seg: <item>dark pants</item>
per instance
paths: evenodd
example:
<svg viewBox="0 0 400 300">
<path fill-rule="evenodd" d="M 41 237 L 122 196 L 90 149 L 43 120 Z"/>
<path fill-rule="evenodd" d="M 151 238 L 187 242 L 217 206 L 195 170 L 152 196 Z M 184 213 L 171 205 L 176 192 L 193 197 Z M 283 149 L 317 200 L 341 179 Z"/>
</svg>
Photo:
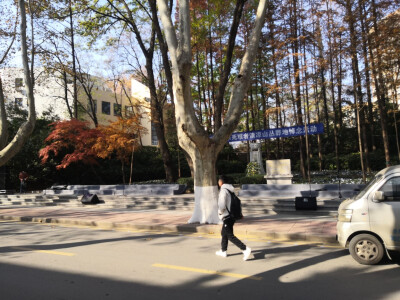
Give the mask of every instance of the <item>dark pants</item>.
<svg viewBox="0 0 400 300">
<path fill-rule="evenodd" d="M 20 193 L 25 193 L 26 189 L 26 182 L 25 180 L 21 180 L 20 183 Z"/>
<path fill-rule="evenodd" d="M 233 226 L 235 222 L 235 220 L 228 218 L 223 221 L 223 224 L 221 232 L 222 239 L 221 242 L 221 249 L 222 251 L 226 251 L 228 246 L 228 240 L 237 246 L 240 250 L 244 251 L 246 249 L 246 245 L 244 244 L 234 235 L 233 230 Z"/>
</svg>

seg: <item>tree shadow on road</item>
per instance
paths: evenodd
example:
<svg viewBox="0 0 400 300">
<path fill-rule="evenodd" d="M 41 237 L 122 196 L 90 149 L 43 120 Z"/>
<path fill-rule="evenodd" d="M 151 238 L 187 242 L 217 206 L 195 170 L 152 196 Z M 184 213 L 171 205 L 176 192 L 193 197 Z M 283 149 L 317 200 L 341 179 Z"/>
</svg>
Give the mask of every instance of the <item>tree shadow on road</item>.
<svg viewBox="0 0 400 300">
<path fill-rule="evenodd" d="M 335 264 L 335 260 L 346 254 L 343 249 L 303 259 L 256 274 L 261 280 L 242 279 L 228 284 L 224 281 L 218 281 L 221 277 L 217 274 L 197 274 L 193 276 L 178 275 L 178 278 L 185 278 L 168 285 L 162 280 L 165 276 L 173 278 L 174 273 L 183 271 L 151 269 L 151 278 L 147 278 L 146 284 L 142 278 L 138 283 L 131 279 L 117 280 L 106 277 L 85 275 L 78 272 L 74 273 L 48 270 L 48 265 L 45 269 L 15 265 L 8 263 L 0 263 L 0 293 L 3 299 L 11 300 L 18 299 L 26 299 L 27 294 L 31 300 L 47 298 L 48 299 L 172 299 L 176 300 L 183 299 L 295 299 L 382 299 L 388 297 L 395 299 L 400 290 L 399 282 L 400 273 L 397 268 L 386 269 L 381 266 L 359 268 L 357 264 L 353 265 L 339 266 L 328 271 L 321 265 L 320 269 L 315 266 L 329 262 Z M 299 250 L 299 246 L 293 246 L 289 251 Z M 227 268 L 219 272 L 232 272 L 232 269 Z M 258 253 L 268 252 L 267 248 Z M 288 276 L 294 272 L 298 276 Z M 308 269 L 307 274 L 303 271 Z"/>
<path fill-rule="evenodd" d="M 89 229 L 89 231 L 75 230 L 77 229 L 68 227 L 62 229 L 67 230 L 60 233 L 58 232 L 50 236 L 50 238 L 43 239 L 40 235 L 44 232 L 40 230 L 36 231 L 34 230 L 25 232 L 11 229 L 2 230 L 1 235 L 8 235 L 12 236 L 21 235 L 38 235 L 33 243 L 30 238 L 29 243 L 23 243 L 24 240 L 19 239 L 17 244 L 4 245 L 4 242 L 0 248 L 0 254 L 31 251 L 34 250 L 57 250 L 94 245 L 126 241 L 141 241 L 145 242 L 157 239 L 158 238 L 173 237 L 177 239 L 173 242 L 179 243 L 180 238 L 175 235 L 163 234 L 147 232 L 130 234 L 129 232 L 125 233 L 119 233 L 124 235 L 123 236 L 112 238 L 97 238 L 97 234 L 101 234 L 105 232 L 109 233 L 113 233 L 113 231 L 101 230 L 94 231 L 93 229 Z M 87 239 L 83 241 L 74 241 L 68 242 L 68 240 L 73 240 L 76 239 Z M 50 230 L 52 229 L 46 226 L 45 230 Z"/>
<path fill-rule="evenodd" d="M 253 261 L 270 259 L 281 256 L 282 255 L 293 253 L 294 254 L 302 252 L 310 249 L 315 248 L 315 245 L 296 245 L 281 247 L 271 247 L 273 246 L 263 249 L 252 249 L 252 257 L 247 261 Z M 348 250 L 341 250 L 343 251 L 338 251 L 338 257 L 343 256 L 348 254 Z M 242 252 L 238 252 L 234 253 L 228 255 L 230 256 L 239 256 L 243 255 Z"/>
</svg>

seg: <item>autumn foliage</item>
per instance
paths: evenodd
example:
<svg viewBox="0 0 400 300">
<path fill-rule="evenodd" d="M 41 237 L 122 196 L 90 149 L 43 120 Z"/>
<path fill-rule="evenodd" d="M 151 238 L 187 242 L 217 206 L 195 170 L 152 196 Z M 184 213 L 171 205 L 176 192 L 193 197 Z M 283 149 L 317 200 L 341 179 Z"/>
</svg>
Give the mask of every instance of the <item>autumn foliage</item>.
<svg viewBox="0 0 400 300">
<path fill-rule="evenodd" d="M 121 118 L 107 126 L 102 126 L 98 127 L 100 134 L 97 138 L 96 142 L 93 147 L 93 149 L 98 157 L 103 158 L 107 158 L 115 154 L 117 158 L 123 162 L 128 162 L 131 155 L 139 145 L 140 138 L 141 134 L 145 134 L 147 129 L 140 125 L 140 116 L 136 114 L 126 119 Z"/>
<path fill-rule="evenodd" d="M 46 163 L 52 156 L 57 157 L 63 156 L 61 162 L 57 165 L 57 169 L 62 169 L 68 167 L 71 163 L 81 162 L 85 164 L 96 164 L 98 158 L 106 159 L 114 156 L 123 163 L 127 163 L 132 156 L 135 149 L 139 147 L 139 141 L 140 135 L 146 133 L 146 129 L 140 125 L 140 115 L 134 115 L 126 119 L 121 118 L 107 126 L 101 126 L 97 128 L 90 128 L 88 122 L 81 121 L 74 119 L 67 121 L 63 121 L 52 123 L 53 130 L 45 141 L 48 145 L 39 151 L 39 155 L 42 159 L 42 163 Z"/>
<path fill-rule="evenodd" d="M 42 163 L 46 163 L 50 159 L 51 155 L 57 156 L 64 155 L 59 165 L 57 165 L 57 169 L 62 169 L 68 167 L 69 165 L 80 161 L 86 164 L 93 164 L 97 163 L 96 159 L 97 155 L 93 147 L 100 135 L 100 131 L 94 128 L 90 128 L 88 122 L 81 121 L 74 119 L 67 121 L 61 121 L 50 124 L 54 129 L 45 140 L 48 145 L 39 151 L 39 155 L 42 159 Z"/>
</svg>

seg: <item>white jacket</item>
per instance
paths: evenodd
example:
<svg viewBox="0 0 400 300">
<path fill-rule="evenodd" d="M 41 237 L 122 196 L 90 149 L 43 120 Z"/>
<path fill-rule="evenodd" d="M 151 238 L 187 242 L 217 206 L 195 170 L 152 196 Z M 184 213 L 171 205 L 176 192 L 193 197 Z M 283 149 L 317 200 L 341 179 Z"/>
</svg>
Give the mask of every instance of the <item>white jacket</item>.
<svg viewBox="0 0 400 300">
<path fill-rule="evenodd" d="M 229 192 L 234 192 L 234 187 L 230 184 L 223 184 L 220 189 L 218 200 L 218 216 L 222 221 L 225 217 L 229 216 L 229 211 L 228 213 L 227 208 L 230 209 L 231 201 L 231 196 Z"/>
</svg>

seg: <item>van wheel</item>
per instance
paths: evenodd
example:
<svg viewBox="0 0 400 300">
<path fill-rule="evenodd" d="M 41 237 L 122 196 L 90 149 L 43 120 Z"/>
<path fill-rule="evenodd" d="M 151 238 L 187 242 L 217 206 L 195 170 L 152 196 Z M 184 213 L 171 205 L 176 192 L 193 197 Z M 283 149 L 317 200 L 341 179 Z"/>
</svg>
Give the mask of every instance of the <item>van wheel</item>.
<svg viewBox="0 0 400 300">
<path fill-rule="evenodd" d="M 378 263 L 382 260 L 384 253 L 384 248 L 382 244 L 375 236 L 368 234 L 359 234 L 352 238 L 349 244 L 349 250 L 351 255 L 358 263 L 366 265 L 373 265 Z"/>
</svg>

